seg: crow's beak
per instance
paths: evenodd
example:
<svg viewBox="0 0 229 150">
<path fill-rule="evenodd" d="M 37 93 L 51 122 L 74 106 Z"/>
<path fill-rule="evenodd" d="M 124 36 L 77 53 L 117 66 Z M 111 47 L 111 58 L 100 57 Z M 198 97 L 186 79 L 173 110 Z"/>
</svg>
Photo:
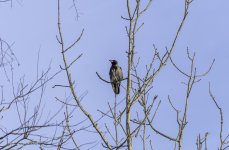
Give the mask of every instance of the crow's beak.
<svg viewBox="0 0 229 150">
<path fill-rule="evenodd" d="M 114 61 L 112 60 L 108 60 L 112 63 Z"/>
</svg>

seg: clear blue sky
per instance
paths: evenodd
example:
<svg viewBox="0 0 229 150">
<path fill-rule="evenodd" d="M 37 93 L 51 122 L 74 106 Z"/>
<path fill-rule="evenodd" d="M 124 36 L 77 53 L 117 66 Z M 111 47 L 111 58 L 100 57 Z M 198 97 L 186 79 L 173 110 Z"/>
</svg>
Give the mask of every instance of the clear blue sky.
<svg viewBox="0 0 229 150">
<path fill-rule="evenodd" d="M 228 88 L 229 82 L 228 76 L 229 70 L 228 66 L 229 62 L 229 47 L 228 43 L 229 35 L 229 22 L 228 18 L 229 12 L 229 0 L 195 0 L 192 4 L 188 16 L 177 43 L 173 55 L 174 60 L 184 71 L 189 71 L 189 64 L 186 55 L 186 48 L 189 47 L 190 51 L 196 53 L 196 61 L 197 71 L 202 72 L 206 71 L 214 58 L 216 59 L 214 66 L 210 73 L 199 83 L 194 86 L 190 100 L 188 115 L 188 123 L 184 135 L 184 149 L 187 150 L 195 149 L 196 136 L 201 133 L 209 132 L 208 143 L 209 150 L 215 150 L 219 142 L 219 133 L 220 117 L 218 111 L 215 106 L 208 93 L 208 82 L 211 82 L 212 90 L 224 112 L 224 136 L 229 133 L 229 109 L 227 109 L 229 102 Z M 83 52 L 83 57 L 72 67 L 72 76 L 76 82 L 76 89 L 79 94 L 89 91 L 82 104 L 92 113 L 94 118 L 98 118 L 100 114 L 97 109 L 104 110 L 108 110 L 107 102 L 113 103 L 113 93 L 111 86 L 98 79 L 95 73 L 97 70 L 104 78 L 108 79 L 108 71 L 110 66 L 109 59 L 117 59 L 122 67 L 124 72 L 124 76 L 126 76 L 127 66 L 126 50 L 128 45 L 125 27 L 128 23 L 120 18 L 127 15 L 126 8 L 126 2 L 122 0 L 109 1 L 105 0 L 96 1 L 82 0 L 77 0 L 76 4 L 80 17 L 76 21 L 76 15 L 72 5 L 72 1 L 68 1 L 62 2 L 61 11 L 63 30 L 67 44 L 70 44 L 79 34 L 84 27 L 85 33 L 81 41 L 72 51 L 68 58 L 73 59 Z M 36 78 L 36 66 L 37 54 L 40 48 L 40 62 L 39 66 L 40 70 L 45 69 L 51 63 L 53 73 L 58 70 L 62 63 L 60 51 L 60 47 L 55 37 L 58 33 L 57 26 L 57 0 L 48 1 L 46 0 L 32 1 L 22 0 L 21 2 L 13 1 L 13 7 L 11 8 L 9 3 L 0 3 L 0 37 L 10 43 L 15 42 L 13 49 L 21 65 L 15 68 L 16 78 L 26 75 L 27 82 L 33 82 Z M 139 32 L 136 43 L 136 58 L 141 56 L 141 63 L 142 67 L 149 62 L 153 54 L 153 44 L 155 44 L 159 51 L 164 52 L 166 46 L 171 46 L 174 37 L 183 13 L 183 1 L 177 0 L 154 0 L 153 4 L 142 18 L 145 24 L 141 31 Z M 162 131 L 170 135 L 175 136 L 177 131 L 177 127 L 175 119 L 176 115 L 168 104 L 167 96 L 170 95 L 175 105 L 182 110 L 185 100 L 185 86 L 180 83 L 186 81 L 184 77 L 177 72 L 169 63 L 155 81 L 154 86 L 153 94 L 158 94 L 159 98 L 162 102 L 155 120 L 155 126 Z M 51 105 L 57 105 L 54 96 L 64 97 L 68 90 L 50 88 L 55 84 L 63 84 L 68 82 L 64 74 L 57 77 L 46 89 L 45 97 L 46 111 L 48 112 Z M 172 143 L 160 136 L 154 134 L 152 138 L 155 150 L 160 150 L 171 149 Z M 124 98 L 124 89 L 118 97 L 119 101 Z M 6 79 L 1 69 L 0 79 Z M 2 125 L 10 121 L 4 118 Z M 136 147 L 140 145 L 137 140 L 134 144 Z M 81 143 L 89 138 L 82 139 Z M 103 123 L 111 120 L 103 120 Z M 1 85 L 6 84 L 1 81 Z"/>
</svg>

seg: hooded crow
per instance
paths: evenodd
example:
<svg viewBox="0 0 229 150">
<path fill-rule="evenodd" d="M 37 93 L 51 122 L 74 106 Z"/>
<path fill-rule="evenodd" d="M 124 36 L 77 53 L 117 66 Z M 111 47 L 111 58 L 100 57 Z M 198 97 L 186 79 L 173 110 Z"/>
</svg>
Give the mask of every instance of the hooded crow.
<svg viewBox="0 0 229 150">
<path fill-rule="evenodd" d="M 111 64 L 112 64 L 110 70 L 109 74 L 110 76 L 110 81 L 113 83 L 111 83 L 113 90 L 115 94 L 119 94 L 120 92 L 120 86 L 121 82 L 123 79 L 123 75 L 122 70 L 120 66 L 118 66 L 118 62 L 115 60 L 110 60 Z"/>
</svg>

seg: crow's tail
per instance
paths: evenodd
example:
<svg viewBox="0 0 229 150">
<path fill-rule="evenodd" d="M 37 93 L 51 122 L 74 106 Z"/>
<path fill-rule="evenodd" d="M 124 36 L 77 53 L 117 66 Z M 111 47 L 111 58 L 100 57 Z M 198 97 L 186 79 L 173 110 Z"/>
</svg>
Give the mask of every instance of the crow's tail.
<svg viewBox="0 0 229 150">
<path fill-rule="evenodd" d="M 113 83 L 112 86 L 113 90 L 115 94 L 119 94 L 120 92 L 120 83 Z"/>
</svg>

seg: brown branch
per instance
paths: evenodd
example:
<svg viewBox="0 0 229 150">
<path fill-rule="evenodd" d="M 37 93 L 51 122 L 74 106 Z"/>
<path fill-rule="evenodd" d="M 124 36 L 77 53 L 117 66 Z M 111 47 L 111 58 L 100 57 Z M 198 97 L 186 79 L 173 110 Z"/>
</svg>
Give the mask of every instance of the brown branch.
<svg viewBox="0 0 229 150">
<path fill-rule="evenodd" d="M 228 137 L 228 135 L 224 140 L 223 137 L 223 130 L 224 120 L 223 113 L 222 109 L 217 102 L 212 92 L 211 91 L 211 87 L 209 82 L 209 92 L 210 96 L 218 110 L 219 110 L 220 118 L 220 136 L 219 134 L 220 141 L 219 150 L 221 150 L 226 149 L 222 147 L 226 146 L 226 147 L 228 146 L 224 145 L 229 143 L 226 143 L 226 141 Z"/>
<path fill-rule="evenodd" d="M 73 43 L 72 46 L 71 46 L 66 49 L 64 47 L 64 40 L 62 34 L 61 28 L 60 13 L 60 0 L 58 0 L 58 28 L 61 44 L 62 55 L 65 67 L 65 69 L 67 77 L 71 92 L 73 96 L 73 97 L 77 104 L 80 109 L 84 114 L 90 121 L 94 128 L 100 136 L 103 141 L 109 150 L 110 148 L 111 150 L 111 146 L 110 145 L 104 136 L 102 132 L 98 127 L 97 123 L 93 120 L 92 116 L 87 112 L 81 104 L 81 103 L 76 94 L 74 88 L 70 73 L 68 66 L 67 61 L 65 54 L 66 50 L 70 49 L 73 46 L 78 42 Z M 81 35 L 80 37 L 77 39 L 80 39 Z M 83 34 L 83 31 L 82 32 Z"/>
<path fill-rule="evenodd" d="M 204 143 L 205 149 L 206 150 L 207 150 L 207 142 L 208 132 L 206 133 L 205 134 L 203 138 L 201 138 L 200 133 L 197 137 L 196 143 L 197 147 L 197 150 L 202 150 L 203 145 Z"/>
<path fill-rule="evenodd" d="M 66 52 L 74 46 L 76 45 L 74 44 L 77 44 L 80 40 L 83 35 L 84 31 L 84 28 L 81 32 L 80 36 L 76 39 L 78 40 L 74 40 L 76 41 L 72 44 L 61 53 L 65 53 Z M 82 55 L 82 54 L 81 53 L 81 55 Z"/>
<path fill-rule="evenodd" d="M 108 81 L 104 79 L 100 76 L 98 72 L 96 72 L 96 74 L 100 80 L 101 80 L 107 83 L 114 83 L 109 81 Z M 122 80 L 119 81 L 127 80 L 127 78 L 123 78 Z"/>
<path fill-rule="evenodd" d="M 108 83 L 113 83 L 111 82 L 106 80 L 101 77 L 98 73 L 97 71 L 96 73 L 99 78 L 100 79 L 105 82 Z"/>
</svg>

